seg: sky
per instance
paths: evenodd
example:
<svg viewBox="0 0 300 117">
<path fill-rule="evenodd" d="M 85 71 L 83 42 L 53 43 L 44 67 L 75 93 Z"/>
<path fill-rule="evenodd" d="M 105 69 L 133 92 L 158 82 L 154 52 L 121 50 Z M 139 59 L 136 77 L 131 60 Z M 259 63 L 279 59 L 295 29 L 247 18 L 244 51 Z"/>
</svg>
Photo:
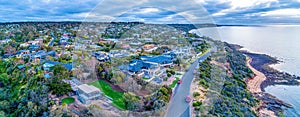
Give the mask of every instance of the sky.
<svg viewBox="0 0 300 117">
<path fill-rule="evenodd" d="M 300 0 L 150 0 L 75 0 L 0 0 L 0 22 L 38 21 L 141 21 L 151 23 L 205 23 L 228 24 L 300 24 Z"/>
</svg>

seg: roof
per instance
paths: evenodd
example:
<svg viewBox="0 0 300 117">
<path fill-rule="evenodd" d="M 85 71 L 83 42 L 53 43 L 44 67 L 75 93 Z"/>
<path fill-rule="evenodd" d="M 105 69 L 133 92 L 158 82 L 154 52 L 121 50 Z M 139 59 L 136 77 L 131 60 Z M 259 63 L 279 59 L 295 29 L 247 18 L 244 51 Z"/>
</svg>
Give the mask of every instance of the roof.
<svg viewBox="0 0 300 117">
<path fill-rule="evenodd" d="M 144 65 L 143 66 L 143 61 L 139 60 L 135 60 L 131 61 L 131 63 L 129 65 L 129 71 L 133 72 L 137 72 L 141 70 L 142 69 Z"/>
<path fill-rule="evenodd" d="M 71 70 L 72 70 L 72 63 L 63 64 L 59 62 L 52 61 L 48 61 L 46 62 L 45 62 L 43 66 L 46 67 L 51 67 L 55 65 L 60 64 L 66 68 L 66 69 Z"/>
<path fill-rule="evenodd" d="M 17 69 L 21 69 L 25 68 L 25 65 L 24 64 L 16 66 L 19 68 Z"/>
<path fill-rule="evenodd" d="M 81 84 L 83 85 L 79 85 L 78 88 L 79 89 L 86 93 L 96 92 L 100 92 L 100 90 L 94 86 L 86 85 L 88 84 Z"/>
<path fill-rule="evenodd" d="M 163 56 L 157 56 L 153 57 L 147 60 L 147 61 L 161 64 L 165 64 L 172 63 L 172 58 L 171 57 Z"/>
<path fill-rule="evenodd" d="M 47 74 L 44 74 L 45 79 L 46 78 L 50 78 L 51 77 L 49 73 L 45 73 Z"/>
<path fill-rule="evenodd" d="M 157 66 L 157 63 L 150 62 L 146 61 L 138 60 L 132 60 L 130 64 L 129 65 L 129 71 L 133 72 L 137 72 L 141 70 L 142 69 L 149 69 L 154 67 Z"/>
</svg>

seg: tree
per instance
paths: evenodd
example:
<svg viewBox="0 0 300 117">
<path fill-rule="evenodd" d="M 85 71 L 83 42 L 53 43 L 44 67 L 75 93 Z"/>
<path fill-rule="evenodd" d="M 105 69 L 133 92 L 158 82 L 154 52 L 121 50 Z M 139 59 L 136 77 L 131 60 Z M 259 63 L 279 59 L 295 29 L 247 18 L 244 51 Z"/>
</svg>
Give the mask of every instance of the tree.
<svg viewBox="0 0 300 117">
<path fill-rule="evenodd" d="M 126 82 L 125 80 L 124 87 L 128 92 L 137 92 L 143 87 L 137 83 L 133 78 L 129 78 Z"/>
<path fill-rule="evenodd" d="M 113 75 L 114 77 L 112 79 L 113 82 L 119 84 L 123 82 L 126 77 L 126 74 L 122 73 L 124 72 L 118 71 Z"/>
<path fill-rule="evenodd" d="M 68 84 L 62 81 L 64 79 L 69 79 L 70 72 L 65 68 L 61 65 L 56 65 L 52 67 L 54 74 L 54 76 L 51 80 L 50 85 L 49 83 L 50 90 L 51 90 L 53 94 L 61 95 L 62 94 L 66 94 L 72 90 L 70 84 Z"/>
<path fill-rule="evenodd" d="M 126 92 L 125 94 L 124 92 L 123 98 L 125 102 L 126 108 L 129 110 L 135 110 L 140 106 L 139 103 L 139 98 L 136 98 L 138 97 L 134 94 L 130 92 Z"/>
</svg>

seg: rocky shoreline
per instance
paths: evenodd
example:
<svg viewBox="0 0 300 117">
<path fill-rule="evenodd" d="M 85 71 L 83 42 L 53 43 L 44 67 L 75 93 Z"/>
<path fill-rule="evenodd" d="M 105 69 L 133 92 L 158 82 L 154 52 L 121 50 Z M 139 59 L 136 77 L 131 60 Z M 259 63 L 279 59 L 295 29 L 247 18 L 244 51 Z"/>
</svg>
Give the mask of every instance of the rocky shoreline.
<svg viewBox="0 0 300 117">
<path fill-rule="evenodd" d="M 300 77 L 283 72 L 281 72 L 269 66 L 269 65 L 273 64 L 277 64 L 281 61 L 279 61 L 275 58 L 272 57 L 265 54 L 259 54 L 253 53 L 246 51 L 240 50 L 241 52 L 251 58 L 252 60 L 250 63 L 251 66 L 257 70 L 261 72 L 266 76 L 266 80 L 263 81 L 260 86 L 263 92 L 253 94 L 256 98 L 262 101 L 262 105 L 257 109 L 261 109 L 265 108 L 274 112 L 278 115 L 278 113 L 283 111 L 282 107 L 292 108 L 292 105 L 285 102 L 268 93 L 266 93 L 264 89 L 268 86 L 273 85 L 299 85 L 298 79 L 299 81 Z M 238 49 L 242 46 L 236 46 L 237 50 Z"/>
</svg>

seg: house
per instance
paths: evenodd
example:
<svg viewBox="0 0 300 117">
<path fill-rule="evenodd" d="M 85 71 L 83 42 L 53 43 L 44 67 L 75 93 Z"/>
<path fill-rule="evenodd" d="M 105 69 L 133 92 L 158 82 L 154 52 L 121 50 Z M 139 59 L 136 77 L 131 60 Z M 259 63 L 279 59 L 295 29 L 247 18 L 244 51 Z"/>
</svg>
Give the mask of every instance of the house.
<svg viewBox="0 0 300 117">
<path fill-rule="evenodd" d="M 97 88 L 93 86 L 90 86 L 86 84 L 81 84 L 83 85 L 80 85 L 76 88 L 78 88 L 76 93 L 78 94 L 78 98 L 82 103 L 86 104 L 90 104 L 91 102 L 91 100 L 97 100 L 101 98 L 101 96 L 102 92 Z"/>
<path fill-rule="evenodd" d="M 16 55 L 17 58 L 21 58 L 25 55 L 31 54 L 30 53 L 30 51 L 28 50 L 21 50 L 17 52 Z"/>
<path fill-rule="evenodd" d="M 37 52 L 32 56 L 33 58 L 34 59 L 44 59 L 47 55 L 47 53 L 45 51 L 41 50 Z"/>
<path fill-rule="evenodd" d="M 121 58 L 126 57 L 131 55 L 126 51 L 112 50 L 109 52 L 109 57 L 116 57 Z"/>
<path fill-rule="evenodd" d="M 173 63 L 172 57 L 168 56 L 160 55 L 161 56 L 156 56 L 145 59 L 145 61 L 156 63 L 160 65 L 161 66 L 166 66 L 174 64 Z"/>
<path fill-rule="evenodd" d="M 167 56 L 172 58 L 172 60 L 175 60 L 177 56 L 174 52 L 170 51 L 166 52 L 162 55 Z"/>
<path fill-rule="evenodd" d="M 153 44 L 146 44 L 142 47 L 144 50 L 144 51 L 149 53 L 154 51 L 159 47 L 157 47 Z"/>
<path fill-rule="evenodd" d="M 0 42 L 1 44 L 5 44 L 11 42 L 13 40 L 9 39 L 3 39 L 5 40 L 0 40 Z"/>
<path fill-rule="evenodd" d="M 47 78 L 47 79 L 51 77 L 51 76 L 49 72 L 45 72 L 47 73 L 44 73 L 44 77 Z"/>
<path fill-rule="evenodd" d="M 41 50 L 32 55 L 32 59 L 45 59 L 47 55 L 48 56 L 53 56 L 53 58 L 56 54 L 56 52 L 54 51 L 45 52 L 44 50 Z"/>
<path fill-rule="evenodd" d="M 50 56 L 53 56 L 53 58 L 56 54 L 56 52 L 52 50 L 53 51 L 48 51 L 46 54 Z"/>
<path fill-rule="evenodd" d="M 18 69 L 22 69 L 26 67 L 24 64 L 19 65 L 17 67 Z"/>
<path fill-rule="evenodd" d="M 59 43 L 62 44 L 66 44 L 68 42 L 69 38 L 68 34 L 63 34 L 61 38 L 60 39 Z"/>
<path fill-rule="evenodd" d="M 105 53 L 106 52 L 98 51 L 100 52 L 95 52 L 94 55 L 100 62 L 106 62 L 110 60 L 110 58 L 109 54 Z"/>
<path fill-rule="evenodd" d="M 20 44 L 20 47 L 28 47 L 30 44 L 26 42 L 27 43 L 24 43 Z"/>
<path fill-rule="evenodd" d="M 189 56 L 191 53 L 192 48 L 190 47 L 178 47 L 174 49 L 173 48 L 173 52 L 177 55 L 177 57 L 183 58 Z"/>
<path fill-rule="evenodd" d="M 132 72 L 141 77 L 151 78 L 161 74 L 162 71 L 160 67 L 157 63 L 150 62 L 139 60 L 134 60 L 132 61 L 131 61 L 128 68 L 129 72 Z"/>
<path fill-rule="evenodd" d="M 128 44 L 123 44 L 122 43 L 121 48 L 125 49 L 129 49 L 130 47 L 130 45 Z"/>
<path fill-rule="evenodd" d="M 55 66 L 56 65 L 60 64 L 66 68 L 68 70 L 72 70 L 72 63 L 63 64 L 59 62 L 49 61 L 47 63 L 46 61 L 43 65 L 43 69 L 47 71 L 49 71 L 51 67 Z"/>
<path fill-rule="evenodd" d="M 36 51 L 41 47 L 38 45 L 29 45 L 30 52 L 31 51 Z"/>
</svg>

